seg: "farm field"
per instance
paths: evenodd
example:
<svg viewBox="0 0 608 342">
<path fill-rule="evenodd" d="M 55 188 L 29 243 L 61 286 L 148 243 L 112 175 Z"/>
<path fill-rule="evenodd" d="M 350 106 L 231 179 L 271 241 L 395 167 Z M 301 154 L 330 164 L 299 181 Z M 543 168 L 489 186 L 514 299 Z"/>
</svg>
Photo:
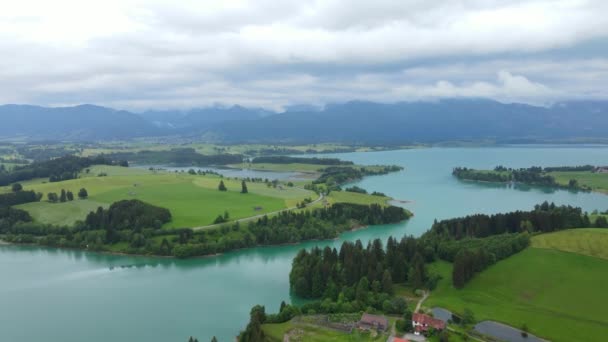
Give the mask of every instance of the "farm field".
<svg viewBox="0 0 608 342">
<path fill-rule="evenodd" d="M 595 173 L 587 171 L 585 172 L 550 172 L 549 174 L 553 176 L 558 183 L 562 185 L 568 185 L 569 179 L 576 179 L 580 185 L 587 186 L 595 191 L 608 193 L 608 173 Z"/>
<path fill-rule="evenodd" d="M 549 241 L 563 241 L 566 237 L 556 233 L 551 234 L 535 236 L 531 247 L 505 260 L 499 262 L 477 275 L 461 290 L 457 290 L 451 286 L 451 264 L 444 262 L 435 262 L 431 268 L 434 272 L 441 274 L 443 278 L 424 305 L 429 307 L 440 306 L 456 312 L 461 312 L 466 308 L 472 309 L 477 321 L 489 319 L 503 322 L 516 327 L 526 324 L 533 334 L 555 341 L 602 341 L 608 328 L 608 298 L 605 294 L 604 288 L 608 281 L 608 260 L 536 246 L 552 246 Z M 569 231 L 563 232 L 575 240 L 584 241 L 588 239 L 588 234 L 594 234 L 602 242 L 604 249 L 608 248 L 608 239 L 604 238 L 604 232 L 585 229 L 579 231 Z M 578 253 L 591 254 L 597 246 L 581 244 L 577 249 Z"/>
<path fill-rule="evenodd" d="M 300 188 L 286 186 L 274 188 L 262 183 L 247 183 L 249 194 L 241 194 L 241 180 L 222 179 L 214 175 L 199 176 L 184 173 L 156 172 L 140 169 L 109 166 L 97 166 L 77 179 L 51 183 L 45 182 L 47 180 L 35 180 L 23 183 L 24 189 L 44 193 L 55 192 L 59 193 L 62 189 L 69 190 L 75 193 L 81 188 L 86 188 L 89 194 L 89 199 L 63 203 L 50 203 L 45 201 L 18 206 L 30 212 L 35 219 L 40 222 L 56 224 L 65 224 L 84 219 L 90 210 L 100 206 L 107 206 L 116 201 L 124 199 L 137 199 L 169 209 L 173 215 L 173 219 L 166 227 L 191 227 L 211 224 L 216 217 L 227 210 L 232 220 L 275 211 L 293 206 L 305 198 L 317 199 L 317 194 Z M 221 192 L 216 189 L 221 179 L 229 191 Z M 96 177 L 101 172 L 108 173 L 106 177 Z M 9 191 L 7 187 L 2 191 Z"/>
</svg>

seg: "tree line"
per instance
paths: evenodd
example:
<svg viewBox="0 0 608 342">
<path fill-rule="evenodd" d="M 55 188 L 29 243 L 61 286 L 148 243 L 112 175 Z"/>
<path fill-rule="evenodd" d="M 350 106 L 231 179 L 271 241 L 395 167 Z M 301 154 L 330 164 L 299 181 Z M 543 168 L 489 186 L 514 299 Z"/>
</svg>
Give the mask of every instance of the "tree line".
<svg viewBox="0 0 608 342">
<path fill-rule="evenodd" d="M 484 214 L 478 214 L 457 218 L 442 220 L 434 223 L 429 232 L 425 233 L 427 236 L 431 234 L 450 239 L 455 239 L 457 240 L 469 237 L 484 237 L 508 233 L 516 233 L 525 231 L 532 232 L 549 232 L 569 228 L 590 227 L 591 223 L 587 214 L 582 212 L 581 208 L 569 206 L 557 206 L 553 203 L 546 202 L 535 206 L 533 211 L 518 211 L 488 215 Z"/>
<path fill-rule="evenodd" d="M 8 193 L 0 194 L 0 207 L 7 206 L 13 206 L 27 203 L 41 201 L 39 200 L 43 197 L 32 190 L 26 191 L 19 190 L 21 191 L 16 191 Z"/>
<path fill-rule="evenodd" d="M 461 288 L 478 273 L 497 262 L 521 251 L 530 245 L 530 238 L 528 232 L 516 234 L 506 234 L 489 237 L 481 239 L 473 239 L 478 241 L 458 240 L 450 251 L 456 255 L 452 256 L 443 249 L 442 259 L 453 262 L 452 279 L 453 286 L 456 288 Z"/>
<path fill-rule="evenodd" d="M 199 153 L 193 148 L 174 148 L 167 151 L 155 151 L 145 150 L 137 152 L 119 152 L 107 154 L 108 158 L 132 161 L 143 164 L 160 164 L 183 165 L 189 165 L 204 166 L 217 165 L 236 164 L 242 162 L 244 156 L 237 154 L 224 154 L 204 155 Z"/>
<path fill-rule="evenodd" d="M 111 160 L 101 156 L 95 157 L 80 157 L 68 155 L 63 157 L 45 161 L 35 162 L 27 165 L 14 167 L 11 171 L 0 173 L 0 186 L 8 185 L 12 183 L 39 178 L 49 178 L 49 182 L 54 182 L 77 178 L 78 174 L 82 169 L 95 165 L 114 165 L 115 163 Z"/>
</svg>

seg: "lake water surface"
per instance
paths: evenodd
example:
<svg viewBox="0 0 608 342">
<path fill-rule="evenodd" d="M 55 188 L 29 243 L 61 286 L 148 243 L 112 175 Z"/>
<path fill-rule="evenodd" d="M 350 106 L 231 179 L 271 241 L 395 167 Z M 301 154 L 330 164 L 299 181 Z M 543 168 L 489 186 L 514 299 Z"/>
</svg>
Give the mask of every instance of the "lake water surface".
<svg viewBox="0 0 608 342">
<path fill-rule="evenodd" d="M 344 234 L 337 241 L 315 242 L 298 245 L 251 249 L 215 257 L 184 260 L 114 256 L 74 251 L 29 247 L 0 246 L 0 341 L 56 341 L 67 342 L 144 341 L 149 342 L 186 341 L 190 335 L 198 336 L 199 341 L 208 341 L 214 334 L 221 341 L 231 341 L 248 320 L 249 309 L 255 304 L 264 304 L 270 313 L 277 310 L 281 300 L 290 301 L 288 277 L 292 258 L 300 248 L 318 245 L 339 245 L 345 240 L 383 238 L 408 234 L 419 235 L 429 228 L 433 220 L 475 213 L 491 213 L 530 208 L 545 200 L 582 207 L 586 210 L 608 209 L 608 196 L 594 193 L 575 193 L 567 191 L 520 187 L 516 188 L 487 184 L 460 182 L 451 176 L 452 167 L 459 166 L 490 168 L 500 164 L 512 167 L 591 164 L 608 165 L 608 147 L 498 147 L 494 148 L 440 148 L 331 155 L 361 164 L 396 164 L 405 167 L 404 171 L 383 176 L 370 177 L 356 184 L 371 191 L 381 191 L 397 199 L 413 201 L 404 205 L 416 215 L 406 223 L 373 227 Z"/>
</svg>

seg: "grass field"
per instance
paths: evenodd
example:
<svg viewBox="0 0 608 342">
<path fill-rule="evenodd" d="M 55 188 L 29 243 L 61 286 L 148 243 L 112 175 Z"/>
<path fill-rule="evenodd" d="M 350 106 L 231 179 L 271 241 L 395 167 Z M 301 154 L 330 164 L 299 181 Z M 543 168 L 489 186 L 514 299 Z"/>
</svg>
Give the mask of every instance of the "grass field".
<svg viewBox="0 0 608 342">
<path fill-rule="evenodd" d="M 608 229 L 598 228 L 590 228 L 588 229 L 577 229 L 567 230 L 546 234 L 537 235 L 532 240 L 532 247 L 550 249 L 587 255 L 608 260 Z"/>
<path fill-rule="evenodd" d="M 16 206 L 17 208 L 26 210 L 39 222 L 50 223 L 60 225 L 72 225 L 78 220 L 84 219 L 89 212 L 95 210 L 99 207 L 108 207 L 109 204 L 96 201 L 91 199 L 85 200 L 76 200 L 69 202 L 52 204 L 45 202 L 35 202 Z"/>
<path fill-rule="evenodd" d="M 379 341 L 383 342 L 387 340 L 387 335 L 380 334 L 374 338 L 368 333 L 361 333 L 355 329 L 352 333 L 348 333 L 337 331 L 314 325 L 303 323 L 297 323 L 293 320 L 279 324 L 267 324 L 263 325 L 263 329 L 266 335 L 267 341 L 278 342 L 282 342 L 285 334 L 291 331 L 290 341 L 297 342 L 301 341 L 306 342 L 354 342 L 359 341 L 364 342 Z"/>
<path fill-rule="evenodd" d="M 161 172 L 157 173 L 142 169 L 107 166 L 97 166 L 92 168 L 88 174 L 83 174 L 80 178 L 61 182 L 49 183 L 44 180 L 35 180 L 23 183 L 25 189 L 44 193 L 53 192 L 59 193 L 61 189 L 70 190 L 76 194 L 80 188 L 86 188 L 89 194 L 89 199 L 63 203 L 49 203 L 45 201 L 37 203 L 28 203 L 19 207 L 29 211 L 37 221 L 56 224 L 65 224 L 84 219 L 91 208 L 96 208 L 100 205 L 106 206 L 121 199 L 137 199 L 169 209 L 172 213 L 173 219 L 166 227 L 190 227 L 211 224 L 216 217 L 228 210 L 231 220 L 274 211 L 293 206 L 305 198 L 317 199 L 317 195 L 313 192 L 293 187 L 272 188 L 262 183 L 248 183 L 249 194 L 241 194 L 241 183 L 237 180 L 222 179 L 229 191 L 223 192 L 216 190 L 221 178 L 213 175 L 202 176 L 179 173 Z M 95 176 L 102 171 L 109 175 L 105 177 Z M 254 207 L 262 207 L 255 211 Z M 3 191 L 10 191 L 7 187 Z"/>
<path fill-rule="evenodd" d="M 352 192 L 342 191 L 331 191 L 327 198 L 330 203 L 344 202 L 369 205 L 370 204 L 375 204 L 386 205 L 390 198 L 382 196 L 374 196 Z"/>
<path fill-rule="evenodd" d="M 588 172 L 554 172 L 548 173 L 553 176 L 557 182 L 563 185 L 568 185 L 569 179 L 576 179 L 580 185 L 584 185 L 590 188 L 595 191 L 608 193 L 608 173 L 595 173 L 587 171 Z"/>
<path fill-rule="evenodd" d="M 462 290 L 456 290 L 451 285 L 451 264 L 443 262 L 434 263 L 431 267 L 433 271 L 441 274 L 443 279 L 424 305 L 429 307 L 438 306 L 460 313 L 466 308 L 472 309 L 478 321 L 489 319 L 503 322 L 518 328 L 525 323 L 533 334 L 555 341 L 604 341 L 608 328 L 608 300 L 604 288 L 608 281 L 608 261 L 594 257 L 551 249 L 531 247 L 526 250 L 496 264 L 474 277 Z M 604 249 L 608 248 L 608 241 L 603 232 L 587 230 L 564 233 L 571 234 L 568 238 L 583 241 L 587 240 L 586 235 L 591 232 L 604 242 Z M 565 241 L 566 236 L 558 234 L 549 237 L 535 236 L 532 244 L 549 246 L 549 241 Z M 591 254 L 596 247 L 576 244 L 578 253 Z"/>
</svg>

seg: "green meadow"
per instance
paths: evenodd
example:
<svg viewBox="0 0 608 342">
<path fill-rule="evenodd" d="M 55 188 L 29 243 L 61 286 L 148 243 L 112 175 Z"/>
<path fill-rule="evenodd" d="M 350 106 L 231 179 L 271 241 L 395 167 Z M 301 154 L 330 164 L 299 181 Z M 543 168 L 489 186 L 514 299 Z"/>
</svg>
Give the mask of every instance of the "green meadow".
<svg viewBox="0 0 608 342">
<path fill-rule="evenodd" d="M 551 174 L 559 184 L 567 186 L 570 179 L 575 179 L 578 181 L 579 185 L 583 185 L 588 187 L 595 191 L 602 192 L 608 192 L 608 173 L 595 173 L 588 171 L 584 172 L 550 172 L 550 176 Z"/>
<path fill-rule="evenodd" d="M 555 341 L 603 341 L 608 330 L 608 297 L 605 293 L 605 286 L 608 282 L 608 260 L 590 256 L 596 254 L 598 245 L 594 243 L 589 243 L 589 239 L 599 240 L 604 250 L 608 249 L 608 240 L 604 231 L 589 229 L 581 229 L 537 236 L 533 237 L 532 247 L 494 265 L 477 275 L 460 291 L 451 286 L 451 264 L 444 262 L 437 262 L 432 265 L 432 271 L 442 275 L 442 279 L 425 304 L 429 307 L 440 306 L 456 312 L 461 312 L 466 308 L 472 309 L 478 321 L 489 319 L 499 321 L 517 327 L 527 324 L 532 334 Z"/>
<path fill-rule="evenodd" d="M 375 204 L 386 205 L 390 199 L 389 197 L 379 196 L 375 196 L 353 192 L 341 191 L 332 191 L 328 196 L 328 200 L 330 203 L 345 202 L 351 203 L 362 204 L 366 205 Z"/>
<path fill-rule="evenodd" d="M 249 193 L 241 194 L 241 180 L 223 178 L 213 175 L 200 176 L 185 173 L 155 172 L 134 168 L 124 168 L 112 166 L 97 166 L 90 169 L 89 173 L 83 172 L 81 178 L 59 182 L 49 183 L 44 180 L 35 180 L 22 183 L 25 189 L 43 193 L 45 196 L 42 202 L 25 204 L 18 207 L 30 212 L 35 219 L 40 222 L 56 224 L 69 224 L 85 218 L 88 212 L 100 206 L 107 206 L 116 201 L 124 199 L 137 199 L 169 209 L 172 213 L 173 219 L 166 227 L 191 227 L 209 225 L 219 215 L 228 210 L 231 220 L 267 213 L 294 206 L 305 198 L 317 199 L 317 194 L 300 188 L 283 186 L 274 188 L 262 183 L 247 183 Z M 89 194 L 89 199 L 62 203 L 50 203 L 46 201 L 46 194 L 50 192 L 60 193 L 61 189 L 69 190 L 76 194 L 80 188 L 86 188 Z M 221 179 L 229 190 L 223 193 L 216 190 Z M 108 175 L 103 177 L 96 176 L 102 172 Z M 2 191 L 9 191 L 7 186 Z"/>
<path fill-rule="evenodd" d="M 566 230 L 535 236 L 532 240 L 532 247 L 538 248 L 551 249 L 568 252 L 581 254 L 604 259 L 608 259 L 608 229 L 600 228 L 591 228 L 587 229 L 576 229 Z"/>
</svg>

